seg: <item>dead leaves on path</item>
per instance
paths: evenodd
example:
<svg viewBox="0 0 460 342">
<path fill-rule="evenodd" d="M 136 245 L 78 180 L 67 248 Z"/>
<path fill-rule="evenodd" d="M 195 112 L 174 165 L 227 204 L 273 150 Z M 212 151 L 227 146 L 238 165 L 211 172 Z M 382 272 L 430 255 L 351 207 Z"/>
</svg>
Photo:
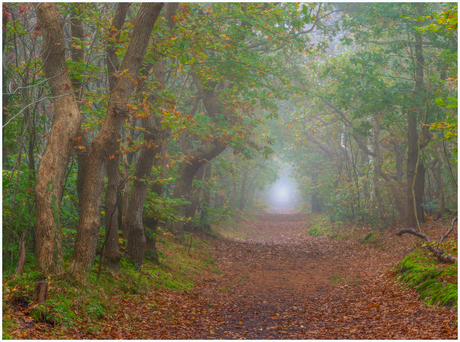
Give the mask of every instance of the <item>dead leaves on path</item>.
<svg viewBox="0 0 460 342">
<path fill-rule="evenodd" d="M 213 241 L 211 252 L 223 274 L 200 280 L 193 291 L 186 293 L 153 291 L 146 295 L 133 295 L 131 300 L 120 295 L 109 298 L 118 308 L 113 315 L 96 322 L 86 322 L 87 327 L 66 328 L 62 335 L 56 332 L 61 327 L 53 328 L 55 333 L 34 327 L 27 330 L 27 336 L 16 335 L 12 338 L 46 338 L 137 339 L 371 339 L 457 339 L 457 309 L 428 307 L 418 300 L 418 295 L 415 291 L 401 288 L 386 271 L 397 259 L 389 248 L 363 248 L 352 241 L 336 240 L 326 237 L 311 237 L 304 234 L 308 218 L 302 215 L 285 215 L 267 214 L 259 222 L 246 222 L 241 231 L 248 235 L 248 239 L 222 239 Z"/>
</svg>

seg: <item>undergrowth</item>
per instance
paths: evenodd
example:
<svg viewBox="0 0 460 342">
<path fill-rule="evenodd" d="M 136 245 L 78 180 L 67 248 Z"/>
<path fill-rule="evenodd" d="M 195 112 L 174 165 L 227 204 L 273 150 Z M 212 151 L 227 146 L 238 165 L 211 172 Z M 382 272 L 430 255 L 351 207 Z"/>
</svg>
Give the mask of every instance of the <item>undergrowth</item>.
<svg viewBox="0 0 460 342">
<path fill-rule="evenodd" d="M 458 264 L 442 264 L 432 257 L 425 250 L 416 250 L 407 256 L 404 260 L 399 263 L 398 268 L 400 275 L 398 279 L 409 287 L 416 288 L 415 291 L 420 294 L 419 299 L 424 300 L 426 304 L 431 305 L 458 306 L 458 283 L 457 278 L 458 268 Z"/>
<path fill-rule="evenodd" d="M 347 228 L 342 221 L 337 221 L 333 223 L 324 215 L 310 215 L 311 220 L 306 228 L 307 228 L 307 234 L 314 237 L 323 236 L 330 236 L 335 239 L 339 239 L 343 238 L 343 233 Z"/>
<path fill-rule="evenodd" d="M 88 322 L 95 322 L 104 317 L 109 316 L 123 298 L 137 299 L 142 300 L 143 296 L 152 291 L 163 289 L 185 292 L 194 287 L 194 279 L 199 275 L 211 272 L 219 272 L 211 256 L 207 250 L 208 242 L 196 236 L 186 232 L 185 245 L 175 244 L 170 236 L 166 235 L 159 239 L 158 247 L 160 258 L 159 265 L 145 259 L 141 272 L 137 270 L 129 261 L 122 259 L 119 270 L 115 272 L 103 269 L 98 280 L 97 273 L 98 267 L 94 267 L 85 285 L 76 282 L 66 274 L 46 277 L 34 269 L 34 260 L 29 256 L 22 275 L 15 275 L 10 272 L 3 274 L 3 295 L 2 299 L 3 309 L 3 339 L 9 339 L 11 331 L 17 329 L 21 321 L 18 317 L 21 311 L 35 322 L 45 322 L 52 326 L 58 326 L 70 328 Z M 34 304 L 34 285 L 36 280 L 47 280 L 49 284 L 48 294 L 46 302 L 42 305 Z"/>
</svg>

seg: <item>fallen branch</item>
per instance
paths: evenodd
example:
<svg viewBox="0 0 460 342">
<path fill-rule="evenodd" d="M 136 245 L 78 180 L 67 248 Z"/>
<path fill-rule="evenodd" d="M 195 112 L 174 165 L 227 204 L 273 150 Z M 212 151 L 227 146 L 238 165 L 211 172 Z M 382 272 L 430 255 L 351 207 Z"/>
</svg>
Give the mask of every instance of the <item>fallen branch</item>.
<svg viewBox="0 0 460 342">
<path fill-rule="evenodd" d="M 444 239 L 448 236 L 453 229 L 453 226 L 456 221 L 457 221 L 457 217 L 456 217 L 452 220 L 451 227 L 442 238 L 441 237 L 440 243 L 442 243 Z"/>
<path fill-rule="evenodd" d="M 427 242 L 427 247 L 436 257 L 439 261 L 447 263 L 457 263 L 458 259 L 453 256 L 445 254 L 442 248 L 435 247 L 431 244 L 432 242 L 430 238 L 425 234 L 417 231 L 412 228 L 406 228 L 399 230 L 396 234 L 397 236 L 401 236 L 404 234 L 410 234 L 414 235 L 423 239 Z M 447 233 L 442 237 L 439 243 L 442 243 L 443 241 L 453 229 L 453 225 L 457 220 L 457 216 L 452 222 L 451 227 Z"/>
</svg>

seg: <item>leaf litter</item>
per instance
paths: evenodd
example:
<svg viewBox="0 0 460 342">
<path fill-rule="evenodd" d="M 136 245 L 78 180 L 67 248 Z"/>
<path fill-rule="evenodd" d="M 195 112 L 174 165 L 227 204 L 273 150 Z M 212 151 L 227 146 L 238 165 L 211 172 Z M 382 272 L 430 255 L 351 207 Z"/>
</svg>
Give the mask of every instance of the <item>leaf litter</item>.
<svg viewBox="0 0 460 342">
<path fill-rule="evenodd" d="M 196 280 L 194 289 L 186 292 L 159 290 L 153 290 L 145 294 L 132 295 L 130 300 L 119 294 L 108 299 L 118 307 L 111 316 L 90 322 L 78 322 L 72 327 L 52 327 L 43 323 L 34 324 L 25 310 L 23 317 L 15 317 L 19 328 L 10 335 L 14 338 L 31 339 L 65 338 L 80 339 L 307 339 L 457 339 L 457 308 L 427 306 L 418 299 L 418 294 L 412 289 L 405 289 L 397 283 L 389 267 L 396 264 L 418 241 L 408 236 L 379 249 L 357 244 L 355 239 L 334 239 L 323 236 L 309 236 L 304 231 L 311 217 L 300 214 L 264 214 L 255 222 L 245 222 L 241 228 L 247 239 L 223 238 L 212 240 L 210 251 L 222 273 L 204 276 Z M 387 243 L 393 238 L 390 232 L 386 236 Z"/>
</svg>

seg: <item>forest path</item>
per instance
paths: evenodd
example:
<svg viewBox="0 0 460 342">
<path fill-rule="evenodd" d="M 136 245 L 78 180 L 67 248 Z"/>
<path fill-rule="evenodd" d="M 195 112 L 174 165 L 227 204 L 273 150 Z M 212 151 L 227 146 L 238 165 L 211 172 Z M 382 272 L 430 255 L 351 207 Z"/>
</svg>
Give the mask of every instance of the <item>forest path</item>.
<svg viewBox="0 0 460 342">
<path fill-rule="evenodd" d="M 221 273 L 202 274 L 196 279 L 194 289 L 183 292 L 153 288 L 145 293 L 128 297 L 119 294 L 111 297 L 117 309 L 109 315 L 90 323 L 86 328 L 58 326 L 52 329 L 44 323 L 37 326 L 29 316 L 24 318 L 29 338 L 42 339 L 56 338 L 91 339 L 279 339 L 457 339 L 457 308 L 437 308 L 424 305 L 414 290 L 401 288 L 387 269 L 408 253 L 400 240 L 393 241 L 394 233 L 389 229 L 381 235 L 385 240 L 378 246 L 363 245 L 357 237 L 346 239 L 334 239 L 330 237 L 313 237 L 306 234 L 308 228 L 317 222 L 314 217 L 301 214 L 270 214 L 266 213 L 254 222 L 244 222 L 238 227 L 237 238 L 212 239 L 210 251 Z M 348 227 L 347 231 L 365 233 L 362 228 Z M 406 242 L 416 241 L 414 237 L 406 236 Z"/>
<path fill-rule="evenodd" d="M 391 254 L 381 250 L 360 248 L 348 241 L 336 240 L 326 237 L 312 237 L 305 233 L 310 219 L 302 214 L 268 214 L 259 215 L 259 221 L 243 223 L 240 232 L 245 238 L 221 239 L 213 243 L 212 254 L 223 273 L 220 277 L 210 278 L 197 287 L 199 301 L 208 305 L 194 321 L 193 338 L 208 339 L 356 339 L 385 339 L 456 338 L 456 333 L 448 322 L 456 317 L 453 311 L 447 320 L 445 310 L 436 310 L 422 304 L 413 291 L 400 289 L 385 272 L 391 263 Z"/>
</svg>

